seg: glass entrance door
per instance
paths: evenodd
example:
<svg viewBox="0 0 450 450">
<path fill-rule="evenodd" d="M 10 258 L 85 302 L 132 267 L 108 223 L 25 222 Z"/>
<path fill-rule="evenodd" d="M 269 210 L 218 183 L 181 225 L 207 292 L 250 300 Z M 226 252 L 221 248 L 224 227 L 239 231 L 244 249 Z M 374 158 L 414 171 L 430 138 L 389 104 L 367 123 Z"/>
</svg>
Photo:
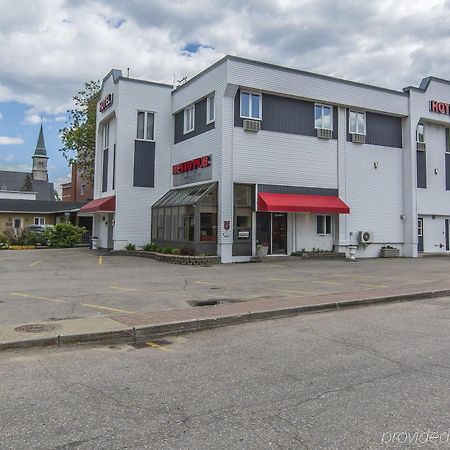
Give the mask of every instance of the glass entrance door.
<svg viewBox="0 0 450 450">
<path fill-rule="evenodd" d="M 272 254 L 287 254 L 287 213 L 272 213 Z"/>
</svg>

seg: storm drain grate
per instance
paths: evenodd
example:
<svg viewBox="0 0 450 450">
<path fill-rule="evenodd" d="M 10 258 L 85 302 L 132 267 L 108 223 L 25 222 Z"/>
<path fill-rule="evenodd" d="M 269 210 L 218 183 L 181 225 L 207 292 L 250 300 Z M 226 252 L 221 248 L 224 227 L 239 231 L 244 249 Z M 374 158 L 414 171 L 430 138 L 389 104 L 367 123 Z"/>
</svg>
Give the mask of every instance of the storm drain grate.
<svg viewBox="0 0 450 450">
<path fill-rule="evenodd" d="M 151 341 L 141 341 L 135 342 L 128 344 L 132 347 L 136 349 L 153 348 L 157 348 L 163 346 L 172 344 L 172 342 L 165 339 L 155 339 Z"/>
<path fill-rule="evenodd" d="M 206 300 L 200 300 L 190 301 L 188 302 L 191 306 L 196 307 L 209 306 L 213 306 L 227 304 L 233 303 L 237 301 L 238 300 L 230 299 L 208 299 Z"/>
<path fill-rule="evenodd" d="M 20 326 L 14 329 L 17 332 L 36 333 L 53 331 L 56 327 L 52 325 L 44 324 L 30 324 L 28 325 Z"/>
</svg>

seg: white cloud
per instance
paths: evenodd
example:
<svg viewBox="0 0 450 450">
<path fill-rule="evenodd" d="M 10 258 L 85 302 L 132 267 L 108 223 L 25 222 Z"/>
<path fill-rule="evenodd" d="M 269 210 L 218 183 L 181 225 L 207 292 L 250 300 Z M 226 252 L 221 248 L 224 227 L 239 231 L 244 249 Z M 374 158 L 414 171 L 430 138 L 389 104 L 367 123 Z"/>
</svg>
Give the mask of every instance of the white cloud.
<svg viewBox="0 0 450 450">
<path fill-rule="evenodd" d="M 56 122 L 64 122 L 66 120 L 66 116 L 58 116 L 53 119 Z"/>
<path fill-rule="evenodd" d="M 0 0 L 0 101 L 16 100 L 31 106 L 30 116 L 43 112 L 59 114 L 70 108 L 72 95 L 82 89 L 85 81 L 100 79 L 112 68 L 131 69 L 131 76 L 171 83 L 174 72 L 178 80 L 186 75 L 190 77 L 226 54 L 233 54 L 398 89 L 410 84 L 418 85 L 423 77 L 433 74 L 447 79 L 450 72 L 450 35 L 447 25 L 450 21 L 450 2 L 443 0 L 430 0 L 426 2 L 412 2 L 408 0 L 376 0 L 369 2 L 354 0 L 250 0 L 243 2 L 236 0 L 215 0 L 213 8 L 209 0 L 190 0 L 167 2 L 156 0 L 81 0 L 74 2 L 59 0 L 35 0 L 31 9 L 26 2 L 16 2 L 11 9 L 9 0 Z M 199 44 L 198 52 L 181 51 L 189 44 Z"/>
<path fill-rule="evenodd" d="M 0 145 L 19 145 L 24 143 L 24 140 L 20 137 L 16 137 L 0 136 Z"/>
<path fill-rule="evenodd" d="M 11 154 L 1 155 L 0 156 L 0 160 L 2 160 L 6 162 L 11 162 L 14 158 L 14 154 L 10 153 Z"/>
</svg>

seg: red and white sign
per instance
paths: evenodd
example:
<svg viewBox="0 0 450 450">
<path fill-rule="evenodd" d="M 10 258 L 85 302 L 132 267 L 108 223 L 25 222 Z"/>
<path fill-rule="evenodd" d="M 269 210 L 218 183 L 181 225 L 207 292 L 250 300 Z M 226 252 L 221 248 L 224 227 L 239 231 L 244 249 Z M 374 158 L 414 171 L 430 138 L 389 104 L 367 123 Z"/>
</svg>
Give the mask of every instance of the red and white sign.
<svg viewBox="0 0 450 450">
<path fill-rule="evenodd" d="M 102 112 L 112 105 L 113 101 L 113 95 L 112 93 L 108 93 L 100 102 L 99 111 Z"/>
<path fill-rule="evenodd" d="M 450 104 L 448 103 L 433 100 L 431 101 L 430 102 L 430 111 L 433 112 L 439 113 L 441 114 L 450 115 Z"/>
<path fill-rule="evenodd" d="M 211 166 L 211 156 L 204 156 L 202 157 L 176 164 L 172 166 L 172 174 L 175 175 L 181 174 L 193 171 L 197 169 L 202 169 Z"/>
</svg>

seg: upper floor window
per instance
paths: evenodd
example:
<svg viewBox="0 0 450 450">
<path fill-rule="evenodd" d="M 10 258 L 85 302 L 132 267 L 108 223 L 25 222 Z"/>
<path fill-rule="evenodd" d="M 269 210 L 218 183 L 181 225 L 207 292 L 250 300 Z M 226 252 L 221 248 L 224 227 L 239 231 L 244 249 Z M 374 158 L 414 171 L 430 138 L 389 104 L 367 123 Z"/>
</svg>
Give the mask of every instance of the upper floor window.
<svg viewBox="0 0 450 450">
<path fill-rule="evenodd" d="M 154 139 L 154 113 L 149 112 L 137 111 L 137 139 L 153 141 Z"/>
<path fill-rule="evenodd" d="M 195 127 L 195 105 L 190 105 L 190 106 L 184 109 L 184 134 L 194 131 Z"/>
<path fill-rule="evenodd" d="M 102 135 L 102 141 L 103 149 L 105 149 L 109 147 L 109 128 L 110 130 L 109 122 L 108 122 L 103 126 Z"/>
<path fill-rule="evenodd" d="M 424 125 L 420 123 L 417 125 L 416 134 L 416 139 L 417 143 L 425 143 L 425 132 Z"/>
<path fill-rule="evenodd" d="M 207 107 L 206 122 L 207 124 L 211 123 L 215 121 L 215 95 L 213 94 L 208 97 L 207 98 Z"/>
<path fill-rule="evenodd" d="M 365 135 L 366 133 L 366 116 L 364 112 L 354 111 L 350 111 L 349 114 L 349 133 L 354 134 L 360 134 Z"/>
<path fill-rule="evenodd" d="M 315 104 L 315 129 L 323 129 L 332 130 L 332 107 L 328 105 Z"/>
<path fill-rule="evenodd" d="M 45 224 L 45 217 L 35 217 L 34 220 L 34 225 L 44 226 Z"/>
<path fill-rule="evenodd" d="M 262 95 L 258 93 L 244 92 L 240 92 L 240 115 L 242 118 L 262 120 Z"/>
</svg>

